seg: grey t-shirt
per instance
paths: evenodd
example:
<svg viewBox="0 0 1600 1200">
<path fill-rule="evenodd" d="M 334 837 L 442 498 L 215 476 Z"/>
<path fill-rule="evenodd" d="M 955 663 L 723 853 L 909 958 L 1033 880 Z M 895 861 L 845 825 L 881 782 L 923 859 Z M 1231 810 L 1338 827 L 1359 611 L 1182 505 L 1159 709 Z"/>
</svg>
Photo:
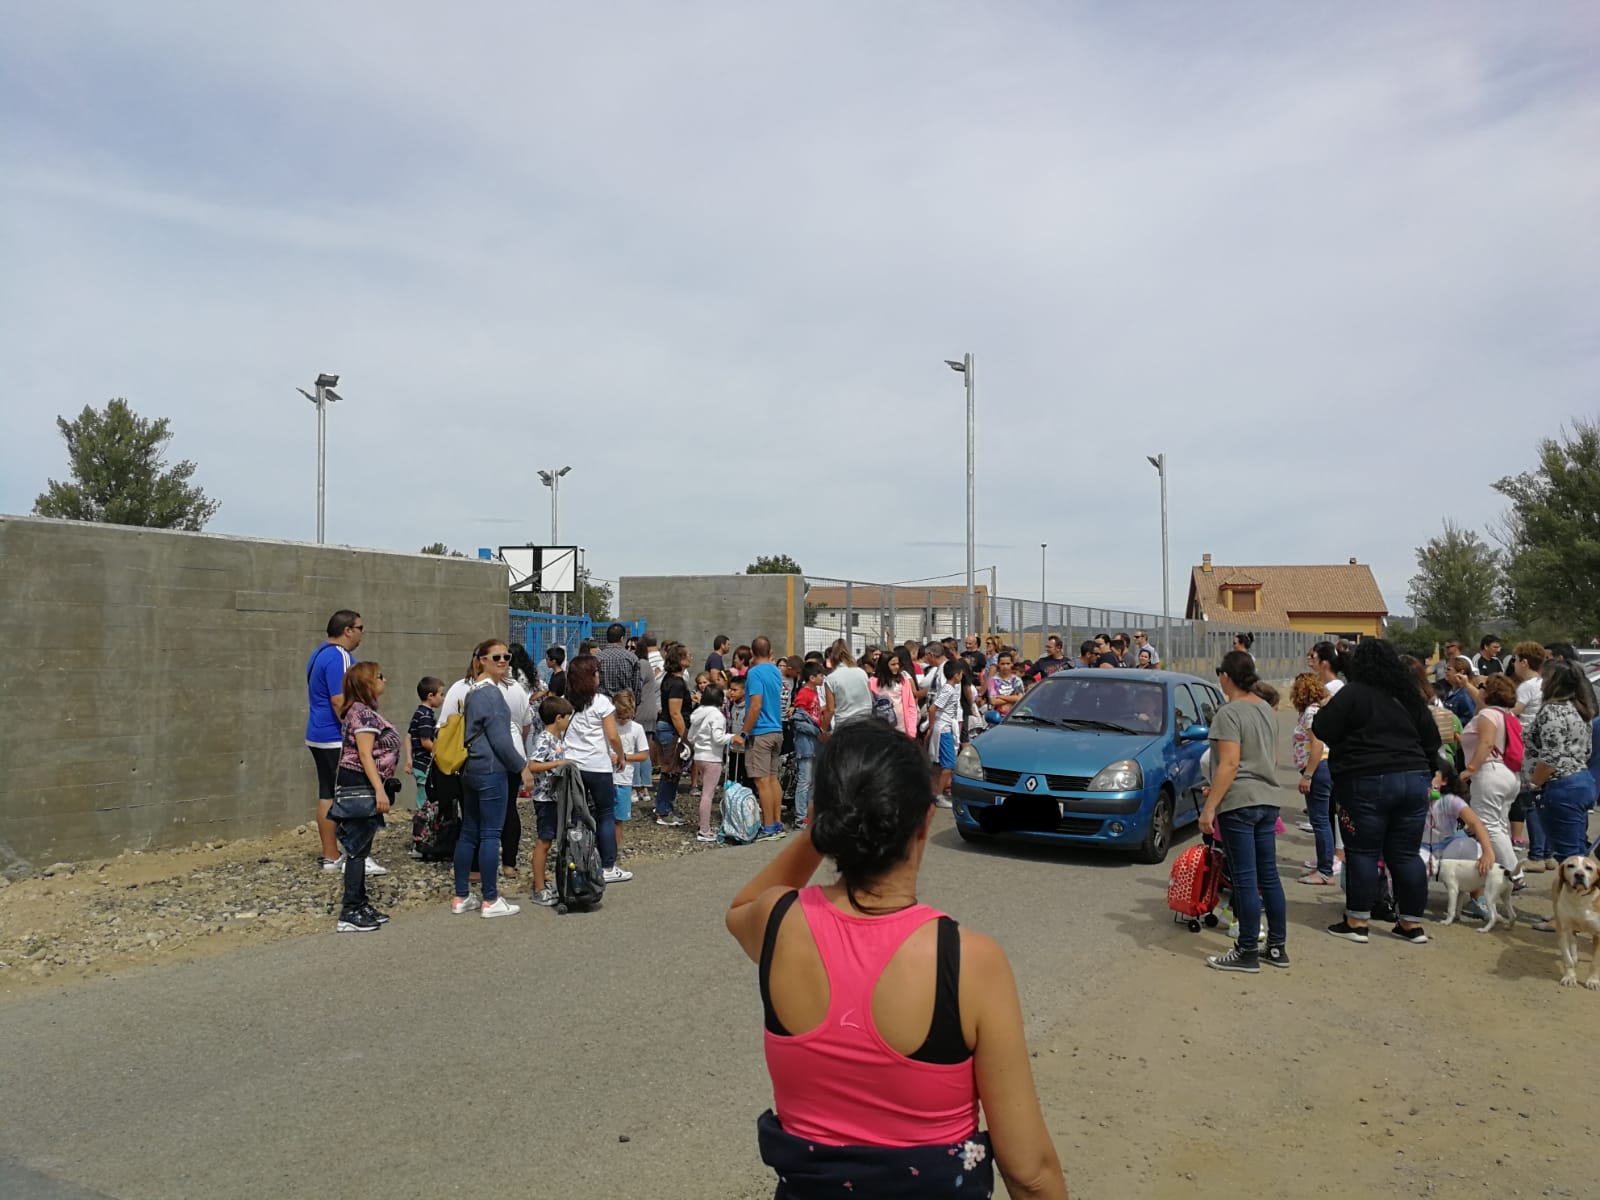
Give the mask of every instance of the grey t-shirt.
<svg viewBox="0 0 1600 1200">
<path fill-rule="evenodd" d="M 1237 775 L 1218 808 L 1219 813 L 1260 805 L 1281 807 L 1276 769 L 1277 721 L 1274 710 L 1266 703 L 1247 700 L 1237 700 L 1223 704 L 1211 722 L 1209 740 L 1213 743 L 1224 741 L 1237 743 L 1240 747 L 1240 763 Z M 1218 757 L 1214 745 L 1212 751 L 1212 773 L 1215 778 Z"/>
</svg>

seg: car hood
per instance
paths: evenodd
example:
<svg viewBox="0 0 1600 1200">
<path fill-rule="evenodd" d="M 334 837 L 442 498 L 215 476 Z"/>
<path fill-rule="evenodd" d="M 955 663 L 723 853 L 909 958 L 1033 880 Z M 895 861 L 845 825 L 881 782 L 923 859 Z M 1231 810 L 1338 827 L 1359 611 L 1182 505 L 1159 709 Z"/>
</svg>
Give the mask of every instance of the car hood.
<svg viewBox="0 0 1600 1200">
<path fill-rule="evenodd" d="M 991 728 L 974 742 L 983 767 L 1032 773 L 1092 776 L 1109 764 L 1124 759 L 1136 759 L 1167 735 L 1131 734 L 1063 729 L 1040 725 L 1008 722 Z"/>
</svg>

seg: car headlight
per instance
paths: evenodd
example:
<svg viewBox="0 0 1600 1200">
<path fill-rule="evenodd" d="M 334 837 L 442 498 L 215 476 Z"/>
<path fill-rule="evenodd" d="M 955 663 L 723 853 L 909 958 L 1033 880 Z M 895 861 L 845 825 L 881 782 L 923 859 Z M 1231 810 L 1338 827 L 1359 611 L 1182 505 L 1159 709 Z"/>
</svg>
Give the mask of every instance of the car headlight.
<svg viewBox="0 0 1600 1200">
<path fill-rule="evenodd" d="M 1139 790 L 1143 785 L 1141 768 L 1135 760 L 1125 759 L 1111 764 L 1099 771 L 1090 782 L 1087 790 L 1099 792 L 1121 792 Z"/>
<path fill-rule="evenodd" d="M 957 755 L 954 768 L 954 774 L 961 777 L 981 781 L 985 779 L 978 752 L 973 744 L 969 743 Z"/>
</svg>

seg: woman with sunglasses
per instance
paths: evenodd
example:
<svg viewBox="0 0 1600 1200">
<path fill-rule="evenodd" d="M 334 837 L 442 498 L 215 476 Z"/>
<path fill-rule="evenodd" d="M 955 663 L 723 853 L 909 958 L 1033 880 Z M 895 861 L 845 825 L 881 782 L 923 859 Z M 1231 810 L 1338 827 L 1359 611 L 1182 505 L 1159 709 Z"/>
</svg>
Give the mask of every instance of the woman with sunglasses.
<svg viewBox="0 0 1600 1200">
<path fill-rule="evenodd" d="M 404 745 L 399 732 L 376 710 L 386 687 L 380 665 L 370 661 L 352 665 L 345 674 L 340 692 L 349 702 L 342 720 L 343 734 L 335 781 L 338 791 L 370 788 L 376 798 L 374 815 L 335 818 L 337 838 L 344 855 L 344 880 L 342 901 L 336 933 L 375 931 L 390 919 L 371 905 L 366 889 L 366 863 L 377 829 L 384 825 L 383 817 L 389 810 L 392 796 L 400 789 L 394 778 Z"/>
<path fill-rule="evenodd" d="M 459 915 L 478 909 L 485 918 L 515 915 L 520 909 L 497 895 L 503 830 L 507 820 L 507 806 L 513 803 L 520 784 L 531 783 L 532 773 L 520 748 L 520 738 L 514 737 L 512 713 L 503 690 L 512 660 L 504 641 L 490 638 L 475 648 L 460 709 L 464 714 L 464 736 L 468 743 L 468 759 L 462 771 L 462 826 L 455 849 L 452 912 Z M 481 902 L 470 895 L 470 876 L 475 860 L 480 878 Z M 441 715 L 449 708 L 451 698 L 448 694 Z"/>
</svg>

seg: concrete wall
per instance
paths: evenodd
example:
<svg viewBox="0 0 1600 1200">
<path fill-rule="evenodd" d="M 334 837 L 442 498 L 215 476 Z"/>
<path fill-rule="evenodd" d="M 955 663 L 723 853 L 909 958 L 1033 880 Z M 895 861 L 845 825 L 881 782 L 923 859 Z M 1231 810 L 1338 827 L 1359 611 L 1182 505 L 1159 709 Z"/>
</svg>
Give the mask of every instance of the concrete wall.
<svg viewBox="0 0 1600 1200">
<path fill-rule="evenodd" d="M 698 670 L 718 633 L 728 635 L 736 646 L 762 634 L 770 638 L 776 655 L 804 654 L 804 578 L 790 575 L 722 575 L 716 576 L 623 577 L 619 582 L 618 609 L 623 619 L 646 619 L 649 633 L 685 642 L 694 654 L 692 665 Z"/>
<path fill-rule="evenodd" d="M 388 682 L 382 709 L 403 730 L 416 703 L 414 685 L 422 675 L 458 676 L 477 641 L 508 630 L 504 567 L 478 561 L 0 515 L 0 729 L 0 872 L 195 840 L 253 835 L 289 827 L 314 816 L 315 776 L 303 739 L 306 717 L 305 664 L 334 610 L 347 607 L 362 612 L 367 636 L 356 657 L 381 662 Z"/>
</svg>

